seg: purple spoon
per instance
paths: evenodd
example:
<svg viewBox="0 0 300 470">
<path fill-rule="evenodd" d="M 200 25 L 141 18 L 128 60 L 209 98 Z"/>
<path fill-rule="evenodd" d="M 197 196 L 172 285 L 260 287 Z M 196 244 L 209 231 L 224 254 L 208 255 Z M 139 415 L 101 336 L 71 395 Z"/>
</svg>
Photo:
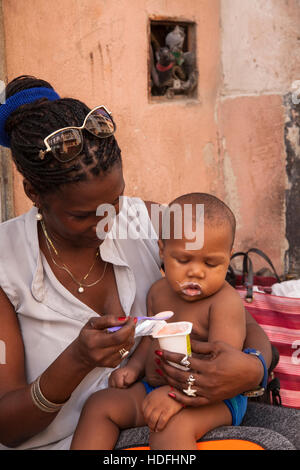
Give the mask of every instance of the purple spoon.
<svg viewBox="0 0 300 470">
<path fill-rule="evenodd" d="M 145 320 L 160 320 L 158 321 L 166 320 L 170 319 L 174 314 L 174 312 L 170 311 L 162 311 L 164 312 L 160 312 L 152 317 L 142 316 L 134 317 L 132 318 L 137 318 L 138 321 Z M 110 332 L 114 332 L 123 327 L 121 326 L 117 326 L 115 327 L 107 328 L 107 331 Z"/>
</svg>

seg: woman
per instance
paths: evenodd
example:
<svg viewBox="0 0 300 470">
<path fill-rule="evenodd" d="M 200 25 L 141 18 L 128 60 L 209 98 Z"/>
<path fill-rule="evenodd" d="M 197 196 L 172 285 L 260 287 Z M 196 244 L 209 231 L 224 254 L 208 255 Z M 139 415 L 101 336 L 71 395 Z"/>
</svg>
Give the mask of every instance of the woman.
<svg viewBox="0 0 300 470">
<path fill-rule="evenodd" d="M 119 365 L 134 346 L 134 316 L 146 314 L 146 294 L 152 283 L 160 277 L 160 264 L 156 240 L 152 238 L 120 239 L 116 236 L 116 223 L 109 224 L 110 233 L 101 243 L 95 230 L 101 217 L 97 215 L 97 208 L 103 204 L 109 204 L 115 208 L 119 225 L 126 225 L 128 211 L 133 205 L 132 198 L 123 198 L 123 208 L 119 208 L 119 198 L 123 195 L 125 185 L 122 172 L 121 153 L 114 135 L 115 125 L 108 111 L 102 107 L 91 111 L 82 103 L 73 99 L 60 99 L 49 83 L 23 75 L 12 81 L 7 87 L 5 104 L 0 106 L 0 143 L 11 148 L 13 159 L 24 180 L 24 190 L 35 206 L 26 214 L 1 224 L 0 229 L 0 305 L 1 339 L 6 345 L 6 363 L 0 366 L 0 442 L 5 446 L 20 449 L 68 449 L 83 405 L 89 395 L 99 389 L 106 387 L 111 370 Z M 201 374 L 218 389 L 217 400 L 257 387 L 264 374 L 262 363 L 256 358 L 219 345 L 220 354 L 215 356 L 214 369 L 204 367 Z M 247 339 L 248 344 L 261 350 L 268 366 L 271 359 L 269 343 L 261 330 L 252 319 L 249 324 Z M 139 218 L 141 225 L 150 223 L 146 206 L 141 202 Z M 115 333 L 107 333 L 107 327 L 125 325 Z M 82 129 L 63 129 L 72 125 Z M 224 367 L 224 354 L 228 362 Z M 205 395 L 199 387 L 199 395 Z"/>
</svg>

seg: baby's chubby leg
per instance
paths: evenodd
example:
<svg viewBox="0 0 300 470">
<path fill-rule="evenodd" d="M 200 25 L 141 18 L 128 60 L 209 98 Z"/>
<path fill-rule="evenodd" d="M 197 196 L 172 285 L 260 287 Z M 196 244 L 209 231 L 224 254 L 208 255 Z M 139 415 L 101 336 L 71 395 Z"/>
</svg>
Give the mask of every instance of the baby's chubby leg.
<svg viewBox="0 0 300 470">
<path fill-rule="evenodd" d="M 142 409 L 142 403 L 146 394 L 145 388 L 142 383 L 137 383 L 126 389 L 108 388 L 95 393 L 89 397 L 83 408 L 77 427 L 74 434 L 70 449 L 108 450 L 113 449 L 119 436 L 120 429 L 124 429 L 132 427 L 136 427 L 145 425 Z"/>
<path fill-rule="evenodd" d="M 232 424 L 232 417 L 228 407 L 222 402 L 220 403 L 203 406 L 196 408 L 190 407 L 184 409 L 172 417 L 163 430 L 159 432 L 152 432 L 150 435 L 150 448 L 158 450 L 197 450 L 196 441 L 209 431 L 218 427 Z"/>
</svg>

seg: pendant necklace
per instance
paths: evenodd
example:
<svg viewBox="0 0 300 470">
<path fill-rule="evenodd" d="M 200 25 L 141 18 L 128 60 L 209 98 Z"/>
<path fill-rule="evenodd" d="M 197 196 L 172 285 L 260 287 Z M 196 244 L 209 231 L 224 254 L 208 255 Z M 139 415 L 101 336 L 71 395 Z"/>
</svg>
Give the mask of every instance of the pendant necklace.
<svg viewBox="0 0 300 470">
<path fill-rule="evenodd" d="M 48 234 L 43 220 L 40 220 L 41 225 L 44 233 L 46 242 L 52 262 L 59 268 L 65 270 L 76 284 L 79 286 L 77 290 L 79 294 L 85 292 L 85 288 L 91 287 L 95 285 L 101 281 L 104 277 L 108 263 L 106 261 L 103 272 L 100 278 L 94 282 L 90 284 L 86 284 L 83 282 L 87 279 L 93 268 L 99 255 L 99 248 L 97 251 L 95 259 L 86 275 L 83 277 L 81 281 L 78 281 L 67 266 L 62 261 L 57 250 L 54 245 Z M 52 255 L 51 247 L 57 258 L 63 263 L 60 266 L 55 260 Z"/>
</svg>

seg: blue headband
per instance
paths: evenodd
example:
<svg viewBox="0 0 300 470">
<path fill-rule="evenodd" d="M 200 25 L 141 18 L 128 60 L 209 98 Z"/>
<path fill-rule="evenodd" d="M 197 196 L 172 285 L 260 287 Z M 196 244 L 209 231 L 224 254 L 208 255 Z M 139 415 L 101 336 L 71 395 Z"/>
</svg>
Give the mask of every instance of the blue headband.
<svg viewBox="0 0 300 470">
<path fill-rule="evenodd" d="M 5 103 L 0 106 L 0 145 L 10 148 L 10 140 L 8 135 L 5 129 L 5 125 L 6 121 L 12 112 L 22 105 L 32 103 L 41 98 L 46 98 L 51 101 L 57 100 L 61 98 L 53 89 L 45 87 L 36 87 L 21 91 L 8 98 Z"/>
</svg>

